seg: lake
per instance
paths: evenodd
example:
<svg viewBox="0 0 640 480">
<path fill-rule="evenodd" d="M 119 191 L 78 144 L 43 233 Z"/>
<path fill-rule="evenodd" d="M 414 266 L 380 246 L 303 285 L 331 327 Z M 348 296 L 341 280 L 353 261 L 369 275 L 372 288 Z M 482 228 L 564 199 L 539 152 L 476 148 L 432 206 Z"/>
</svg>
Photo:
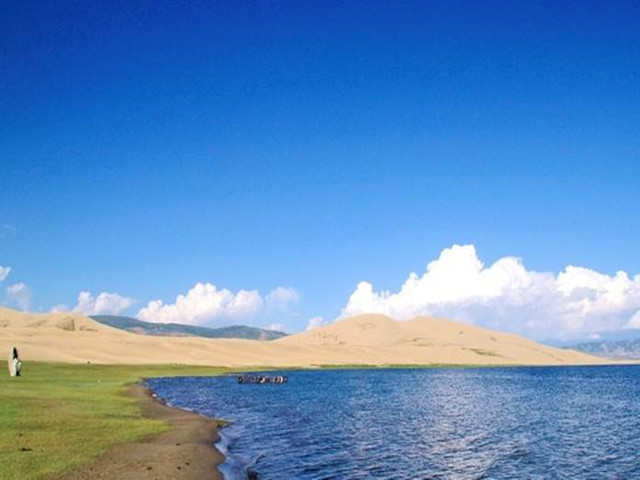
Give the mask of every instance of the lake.
<svg viewBox="0 0 640 480">
<path fill-rule="evenodd" d="M 259 479 L 514 479 L 640 478 L 640 366 L 604 366 L 596 367 L 539 367 L 323 370 L 268 372 L 288 376 L 288 383 L 281 385 L 238 384 L 236 376 L 149 379 L 148 385 L 169 404 L 233 422 L 221 430 L 222 440 L 217 446 L 228 457 L 221 469 L 227 480 L 246 479 L 249 471 L 256 473 Z"/>
</svg>

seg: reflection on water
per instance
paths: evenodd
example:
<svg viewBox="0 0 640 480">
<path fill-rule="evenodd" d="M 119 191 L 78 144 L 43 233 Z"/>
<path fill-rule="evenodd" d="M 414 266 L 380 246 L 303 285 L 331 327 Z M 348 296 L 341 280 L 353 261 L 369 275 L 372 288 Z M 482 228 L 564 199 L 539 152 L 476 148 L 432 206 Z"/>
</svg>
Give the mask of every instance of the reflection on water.
<svg viewBox="0 0 640 480">
<path fill-rule="evenodd" d="M 640 446 L 640 366 L 625 367 L 345 370 L 302 371 L 282 372 L 290 377 L 287 385 L 238 385 L 235 377 L 153 379 L 148 382 L 158 395 L 174 405 L 196 410 L 206 415 L 228 419 L 234 423 L 222 430 L 227 459 L 222 471 L 228 479 L 245 479 L 248 470 L 256 471 L 261 479 L 389 478 L 401 479 L 622 478 L 640 478 L 639 456 Z"/>
</svg>

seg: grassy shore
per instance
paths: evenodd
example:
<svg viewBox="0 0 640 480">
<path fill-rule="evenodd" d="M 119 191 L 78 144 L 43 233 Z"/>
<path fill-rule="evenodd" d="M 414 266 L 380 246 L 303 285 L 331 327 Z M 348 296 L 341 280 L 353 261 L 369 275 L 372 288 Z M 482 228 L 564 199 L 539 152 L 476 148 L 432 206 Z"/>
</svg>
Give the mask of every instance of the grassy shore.
<svg viewBox="0 0 640 480">
<path fill-rule="evenodd" d="M 158 434 L 168 429 L 167 422 L 143 417 L 138 401 L 123 394 L 128 384 L 150 377 L 177 376 L 207 376 L 233 372 L 225 368 L 172 365 L 146 365 L 140 366 L 63 364 L 28 362 L 24 368 L 22 377 L 12 378 L 6 373 L 0 376 L 0 479 L 37 479 L 54 477 L 87 463 L 103 454 L 113 445 L 134 442 L 148 436 Z M 345 364 L 341 365 L 319 365 L 315 367 L 330 369 L 391 368 L 469 368 L 477 365 L 376 365 Z M 277 367 L 243 368 L 242 371 L 277 370 Z M 1 362 L 0 367 L 6 372 L 6 362 Z"/>
<path fill-rule="evenodd" d="M 114 444 L 133 442 L 147 436 L 163 432 L 168 428 L 165 422 L 142 417 L 138 401 L 122 394 L 128 384 L 147 377 L 206 375 L 217 375 L 231 371 L 222 368 L 186 366 L 127 366 L 77 365 L 28 362 L 25 366 L 22 377 L 12 378 L 5 372 L 0 377 L 0 479 L 36 479 L 52 477 L 86 463 L 106 452 Z M 6 372 L 6 361 L 0 367 Z"/>
</svg>

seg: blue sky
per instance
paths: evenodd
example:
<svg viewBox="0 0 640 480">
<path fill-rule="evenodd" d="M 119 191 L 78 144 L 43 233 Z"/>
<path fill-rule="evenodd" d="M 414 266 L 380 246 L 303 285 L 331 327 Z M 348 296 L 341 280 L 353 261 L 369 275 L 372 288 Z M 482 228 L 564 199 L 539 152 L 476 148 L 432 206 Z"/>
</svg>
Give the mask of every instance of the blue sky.
<svg viewBox="0 0 640 480">
<path fill-rule="evenodd" d="M 282 324 L 291 331 L 305 328 L 310 317 L 321 316 L 326 322 L 340 315 L 360 281 L 370 282 L 376 291 L 398 292 L 411 272 L 424 273 L 426 265 L 454 245 L 472 245 L 487 268 L 503 257 L 517 256 L 528 271 L 559 274 L 572 264 L 612 277 L 622 269 L 630 278 L 623 308 L 616 310 L 610 328 L 621 328 L 640 309 L 634 276 L 640 272 L 638 247 L 640 194 L 640 7 L 634 2 L 73 2 L 12 2 L 0 6 L 0 163 L 0 266 L 12 268 L 1 285 L 5 304 L 17 306 L 21 297 L 6 290 L 24 283 L 30 311 L 47 311 L 60 303 L 74 309 L 80 291 L 116 293 L 131 300 L 122 313 L 134 315 L 154 299 L 169 305 L 200 282 L 236 292 L 258 291 L 263 307 L 239 316 L 204 314 L 188 321 L 215 325 L 225 323 Z M 459 314 L 461 319 L 544 337 L 540 328 L 528 331 L 516 312 L 513 322 L 495 322 L 485 301 L 481 321 L 455 307 L 434 313 Z M 279 286 L 296 290 L 275 307 L 269 310 L 266 296 Z M 574 331 L 585 335 L 608 326 L 600 322 Z M 547 336 L 554 336 L 553 322 L 544 327 Z"/>
</svg>

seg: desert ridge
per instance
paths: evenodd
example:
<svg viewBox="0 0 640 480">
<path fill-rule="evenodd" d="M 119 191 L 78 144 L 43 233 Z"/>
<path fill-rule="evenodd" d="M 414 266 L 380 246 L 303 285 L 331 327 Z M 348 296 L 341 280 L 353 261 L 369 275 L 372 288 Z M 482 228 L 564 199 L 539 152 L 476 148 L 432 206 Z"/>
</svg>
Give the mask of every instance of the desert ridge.
<svg viewBox="0 0 640 480">
<path fill-rule="evenodd" d="M 49 361 L 73 363 L 128 364 L 175 364 L 241 367 L 250 366 L 309 367 L 324 365 L 419 365 L 440 364 L 463 365 L 578 365 L 611 363 L 604 359 L 570 350 L 559 349 L 543 345 L 517 335 L 507 334 L 448 320 L 422 317 L 407 321 L 397 321 L 385 316 L 374 314 L 351 317 L 308 332 L 303 332 L 273 341 L 187 337 L 169 337 L 138 335 L 101 324 L 88 317 L 75 313 L 35 314 L 0 308 L 0 350 L 7 351 L 15 344 L 24 361 Z"/>
</svg>

